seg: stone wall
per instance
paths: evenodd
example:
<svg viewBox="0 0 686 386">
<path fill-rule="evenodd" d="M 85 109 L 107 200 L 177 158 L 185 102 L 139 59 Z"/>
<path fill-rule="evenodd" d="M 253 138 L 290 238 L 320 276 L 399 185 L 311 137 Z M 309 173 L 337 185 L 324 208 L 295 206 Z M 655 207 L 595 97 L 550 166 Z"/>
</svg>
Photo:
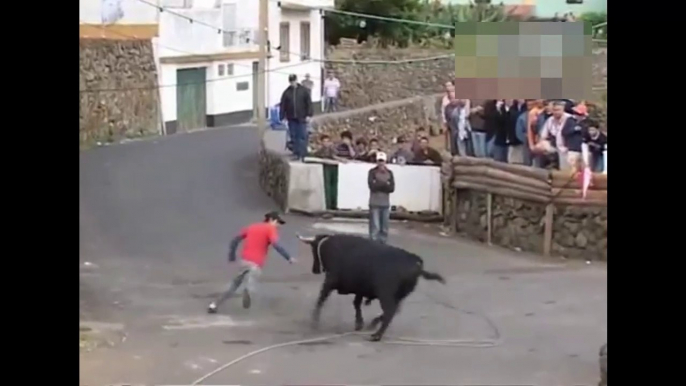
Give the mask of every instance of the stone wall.
<svg viewBox="0 0 686 386">
<path fill-rule="evenodd" d="M 552 255 L 589 260 L 607 260 L 607 207 L 596 207 L 565 206 L 554 208 Z M 493 244 L 513 249 L 535 253 L 543 253 L 545 220 L 545 204 L 513 198 L 493 195 L 492 202 L 492 233 L 491 240 Z M 454 225 L 457 232 L 472 239 L 486 243 L 488 231 L 487 193 L 462 189 L 456 191 L 457 204 Z"/>
<path fill-rule="evenodd" d="M 316 116 L 313 120 L 312 125 L 316 135 L 310 135 L 310 144 L 316 147 L 316 143 L 321 134 L 329 134 L 336 142 L 340 137 L 340 133 L 346 130 L 351 131 L 356 139 L 361 137 L 367 139 L 375 138 L 379 139 L 382 148 L 388 150 L 393 148 L 394 139 L 400 135 L 411 135 L 420 125 L 428 130 L 430 126 L 439 127 L 440 95 L 431 95 L 433 96 L 417 97 L 382 104 L 352 111 Z"/>
<path fill-rule="evenodd" d="M 556 206 L 553 225 L 553 237 L 552 250 L 554 254 L 574 258 L 607 260 L 607 207 Z"/>
<path fill-rule="evenodd" d="M 263 142 L 259 154 L 258 166 L 259 168 L 259 182 L 260 186 L 265 193 L 274 200 L 281 210 L 286 210 L 288 197 L 288 186 L 289 166 L 287 158 L 284 152 L 272 149 Z"/>
<path fill-rule="evenodd" d="M 160 125 L 160 112 L 159 91 L 157 87 L 157 73 L 151 41 L 145 40 L 80 39 L 80 142 L 83 147 L 98 142 L 113 142 L 128 138 L 132 138 L 158 134 Z M 87 90 L 105 90 L 91 92 Z"/>
<path fill-rule="evenodd" d="M 488 159 L 456 156 L 444 160 L 441 170 L 448 206 L 444 212 L 446 225 L 453 227 L 457 232 L 476 240 L 522 251 L 589 260 L 607 260 L 607 175 L 594 173 L 586 197 L 582 197 L 582 188 L 579 176 L 572 176 L 569 172 L 553 171 L 498 162 Z"/>
<path fill-rule="evenodd" d="M 345 47 L 341 46 L 331 49 L 326 58 L 334 61 L 327 63 L 327 68 L 335 73 L 341 84 L 341 93 L 339 104 L 340 109 L 354 109 L 380 103 L 398 100 L 423 95 L 429 95 L 442 92 L 442 84 L 454 77 L 455 57 L 432 60 L 424 60 L 412 62 L 383 64 L 351 63 L 347 62 L 343 63 L 335 62 L 336 60 L 347 61 L 380 61 L 384 62 L 452 55 L 451 51 L 445 50 L 410 48 L 403 49 L 395 48 L 377 48 L 364 44 Z"/>
<path fill-rule="evenodd" d="M 340 109 L 351 109 L 421 95 L 427 95 L 442 92 L 442 85 L 454 76 L 455 62 L 452 50 L 416 48 L 378 48 L 365 43 L 340 45 L 329 49 L 326 58 L 333 61 L 327 63 L 327 69 L 333 71 L 341 83 L 341 97 L 339 103 Z M 597 48 L 592 51 L 592 61 L 593 87 L 606 87 L 607 75 L 607 48 Z M 439 57 L 437 56 L 449 56 L 444 58 L 432 60 L 410 61 L 413 59 Z M 406 61 L 399 63 L 359 63 L 373 61 L 381 62 Z M 349 63 L 352 59 L 358 63 Z M 334 62 L 337 60 L 345 62 Z"/>
</svg>

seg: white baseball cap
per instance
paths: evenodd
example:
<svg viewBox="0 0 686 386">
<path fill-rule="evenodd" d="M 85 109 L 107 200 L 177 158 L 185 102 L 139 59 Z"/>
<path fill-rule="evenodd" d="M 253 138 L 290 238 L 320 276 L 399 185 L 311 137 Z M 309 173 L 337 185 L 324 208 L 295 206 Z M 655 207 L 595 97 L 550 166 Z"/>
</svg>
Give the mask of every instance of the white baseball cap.
<svg viewBox="0 0 686 386">
<path fill-rule="evenodd" d="M 386 153 L 382 152 L 377 152 L 376 155 L 376 161 L 382 161 L 386 162 L 387 161 L 387 157 Z"/>
</svg>

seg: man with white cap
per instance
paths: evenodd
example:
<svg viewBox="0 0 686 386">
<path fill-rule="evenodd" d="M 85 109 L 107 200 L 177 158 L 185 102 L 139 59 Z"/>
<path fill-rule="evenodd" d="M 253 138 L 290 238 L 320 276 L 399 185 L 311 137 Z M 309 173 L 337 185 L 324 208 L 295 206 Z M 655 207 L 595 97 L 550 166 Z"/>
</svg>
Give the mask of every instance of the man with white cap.
<svg viewBox="0 0 686 386">
<path fill-rule="evenodd" d="M 383 243 L 387 242 L 390 216 L 390 194 L 394 192 L 395 188 L 394 174 L 386 166 L 387 157 L 386 153 L 378 151 L 376 154 L 376 166 L 369 170 L 368 177 L 368 186 L 370 190 L 369 209 L 369 231 L 370 239 Z"/>
</svg>

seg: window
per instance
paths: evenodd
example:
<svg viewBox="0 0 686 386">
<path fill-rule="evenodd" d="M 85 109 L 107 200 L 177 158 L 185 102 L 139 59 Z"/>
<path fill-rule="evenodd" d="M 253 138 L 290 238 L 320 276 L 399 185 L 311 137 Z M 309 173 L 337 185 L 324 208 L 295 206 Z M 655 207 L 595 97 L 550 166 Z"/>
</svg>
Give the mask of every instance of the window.
<svg viewBox="0 0 686 386">
<path fill-rule="evenodd" d="M 164 8 L 192 8 L 193 4 L 193 0 L 162 0 L 161 4 L 160 5 Z"/>
<path fill-rule="evenodd" d="M 219 76 L 224 76 L 225 70 L 225 65 L 223 64 L 219 64 L 217 70 L 218 77 Z"/>
<path fill-rule="evenodd" d="M 237 44 L 236 17 L 236 4 L 235 3 L 231 4 L 222 4 L 222 18 L 223 40 L 223 46 L 228 47 L 233 46 Z"/>
<path fill-rule="evenodd" d="M 243 82 L 237 82 L 236 86 L 236 90 L 239 91 L 244 91 L 249 89 L 249 82 L 247 81 Z"/>
<path fill-rule="evenodd" d="M 290 27 L 289 22 L 280 22 L 280 33 L 279 37 L 280 43 L 280 62 L 289 62 L 290 58 Z"/>
<path fill-rule="evenodd" d="M 234 75 L 234 65 L 231 63 L 227 63 L 226 66 L 226 73 L 229 77 L 230 76 Z"/>
<path fill-rule="evenodd" d="M 310 22 L 300 22 L 300 60 L 305 61 L 310 59 Z"/>
</svg>

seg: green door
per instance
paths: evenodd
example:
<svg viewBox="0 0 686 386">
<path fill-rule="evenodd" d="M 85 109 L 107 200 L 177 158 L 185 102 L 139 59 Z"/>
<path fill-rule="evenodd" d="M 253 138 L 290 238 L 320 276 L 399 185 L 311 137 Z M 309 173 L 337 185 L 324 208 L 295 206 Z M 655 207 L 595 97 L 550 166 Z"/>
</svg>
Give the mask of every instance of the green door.
<svg viewBox="0 0 686 386">
<path fill-rule="evenodd" d="M 197 68 L 181 69 L 177 70 L 177 128 L 178 132 L 184 132 L 193 129 L 206 128 L 206 68 L 202 68 Z"/>
</svg>

